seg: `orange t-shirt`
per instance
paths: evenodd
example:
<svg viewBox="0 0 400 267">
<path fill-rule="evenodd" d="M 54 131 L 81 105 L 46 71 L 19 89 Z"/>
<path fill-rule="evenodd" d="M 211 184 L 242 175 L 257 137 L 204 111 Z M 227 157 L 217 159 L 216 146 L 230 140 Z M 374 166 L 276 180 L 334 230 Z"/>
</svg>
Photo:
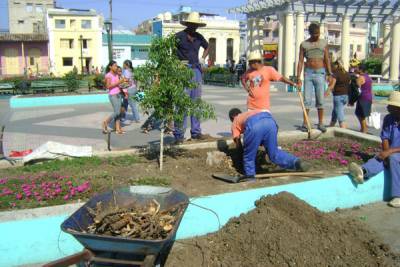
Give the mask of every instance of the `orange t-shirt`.
<svg viewBox="0 0 400 267">
<path fill-rule="evenodd" d="M 273 67 L 268 66 L 264 66 L 259 70 L 253 70 L 249 71 L 246 75 L 246 83 L 250 80 L 250 89 L 252 93 L 248 95 L 247 102 L 247 108 L 251 110 L 270 110 L 270 81 L 277 81 L 281 79 L 282 75 L 277 72 Z"/>
<path fill-rule="evenodd" d="M 231 130 L 232 132 L 232 137 L 234 138 L 238 138 L 243 132 L 245 127 L 245 123 L 249 117 L 261 112 L 260 110 L 251 110 L 240 114 L 236 116 L 232 124 Z"/>
</svg>

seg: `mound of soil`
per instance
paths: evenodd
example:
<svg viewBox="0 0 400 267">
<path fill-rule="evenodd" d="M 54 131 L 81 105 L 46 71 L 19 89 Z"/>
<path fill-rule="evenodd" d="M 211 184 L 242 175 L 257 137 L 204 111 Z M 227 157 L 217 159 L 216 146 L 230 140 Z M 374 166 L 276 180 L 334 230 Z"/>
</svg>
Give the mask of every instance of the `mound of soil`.
<svg viewBox="0 0 400 267">
<path fill-rule="evenodd" d="M 371 232 L 359 221 L 341 218 L 336 213 L 322 213 L 291 194 L 284 192 L 279 194 L 262 198 L 256 202 L 256 209 L 231 220 L 219 231 L 204 237 L 176 242 L 167 261 L 167 266 L 400 266 L 400 256 L 393 253 L 387 245 L 383 244 L 375 234 Z"/>
</svg>

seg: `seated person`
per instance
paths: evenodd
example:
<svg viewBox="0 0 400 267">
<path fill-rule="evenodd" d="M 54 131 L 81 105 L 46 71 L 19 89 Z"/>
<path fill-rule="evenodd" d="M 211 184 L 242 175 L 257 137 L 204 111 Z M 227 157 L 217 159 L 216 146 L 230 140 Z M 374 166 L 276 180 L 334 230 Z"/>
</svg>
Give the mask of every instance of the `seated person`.
<svg viewBox="0 0 400 267">
<path fill-rule="evenodd" d="M 234 142 L 239 150 L 243 151 L 243 160 L 245 179 L 254 179 L 256 172 L 256 157 L 259 146 L 263 145 L 271 161 L 282 168 L 295 170 L 306 171 L 310 168 L 310 164 L 302 161 L 293 155 L 278 148 L 277 138 L 278 128 L 274 119 L 270 113 L 257 110 L 253 110 L 243 113 L 238 108 L 234 108 L 229 111 L 229 117 L 232 122 L 232 134 Z M 244 143 L 243 146 L 240 138 L 241 134 L 244 134 Z"/>
<path fill-rule="evenodd" d="M 389 114 L 385 116 L 381 133 L 382 145 L 382 152 L 361 166 L 355 163 L 351 163 L 349 166 L 349 172 L 355 182 L 359 184 L 363 183 L 367 179 L 377 174 L 385 169 L 388 169 L 391 175 L 391 193 L 392 199 L 389 203 L 390 206 L 400 208 L 400 92 L 393 91 L 386 102 L 388 104 L 387 109 Z"/>
</svg>

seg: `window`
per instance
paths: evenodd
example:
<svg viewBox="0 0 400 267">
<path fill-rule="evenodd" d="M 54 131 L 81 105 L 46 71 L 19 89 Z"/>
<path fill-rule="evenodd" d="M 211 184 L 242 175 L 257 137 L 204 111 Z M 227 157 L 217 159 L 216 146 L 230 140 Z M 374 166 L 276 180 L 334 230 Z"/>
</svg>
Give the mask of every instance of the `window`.
<svg viewBox="0 0 400 267">
<path fill-rule="evenodd" d="M 20 2 L 15 2 L 12 4 L 16 5 L 20 5 Z"/>
<path fill-rule="evenodd" d="M 362 46 L 361 45 L 357 45 L 357 52 L 362 52 Z"/>
<path fill-rule="evenodd" d="M 81 28 L 84 29 L 91 29 L 91 20 L 82 20 L 81 23 Z"/>
<path fill-rule="evenodd" d="M 28 12 L 32 12 L 33 10 L 33 4 L 31 3 L 27 3 L 26 6 L 26 11 Z"/>
<path fill-rule="evenodd" d="M 83 49 L 87 49 L 89 46 L 89 40 L 87 39 L 82 39 L 82 47 Z"/>
<path fill-rule="evenodd" d="M 353 55 L 354 49 L 354 45 L 352 44 L 350 44 L 350 57 L 354 56 Z"/>
<path fill-rule="evenodd" d="M 265 32 L 264 36 L 267 37 L 271 36 L 270 35 L 270 30 L 266 30 L 263 32 Z"/>
<path fill-rule="evenodd" d="M 65 20 L 61 19 L 56 19 L 55 22 L 55 28 L 60 29 L 64 29 L 65 27 Z"/>
<path fill-rule="evenodd" d="M 71 19 L 70 22 L 70 28 L 74 28 L 76 25 L 76 20 L 75 19 Z"/>
<path fill-rule="evenodd" d="M 216 38 L 210 38 L 209 41 L 209 61 L 213 64 L 215 63 L 216 59 Z"/>
<path fill-rule="evenodd" d="M 29 64 L 30 66 L 34 66 L 35 64 L 35 58 L 33 57 L 29 57 Z"/>
<path fill-rule="evenodd" d="M 232 38 L 228 38 L 227 41 L 227 59 L 229 60 L 233 60 L 233 48 L 234 40 Z"/>
<path fill-rule="evenodd" d="M 66 49 L 70 49 L 74 48 L 74 40 L 72 39 L 61 39 L 60 42 L 60 47 Z"/>
<path fill-rule="evenodd" d="M 38 33 L 39 31 L 38 24 L 37 23 L 33 23 L 33 31 L 34 33 Z"/>
<path fill-rule="evenodd" d="M 41 13 L 43 13 L 43 6 L 40 4 L 36 4 L 36 12 Z"/>
<path fill-rule="evenodd" d="M 18 20 L 18 24 L 24 24 L 24 20 Z"/>
<path fill-rule="evenodd" d="M 278 38 L 279 36 L 279 32 L 280 31 L 276 30 L 274 31 L 273 32 L 273 38 Z"/>
<path fill-rule="evenodd" d="M 63 66 L 73 66 L 73 58 L 71 57 L 65 57 L 61 59 L 63 60 Z"/>
</svg>

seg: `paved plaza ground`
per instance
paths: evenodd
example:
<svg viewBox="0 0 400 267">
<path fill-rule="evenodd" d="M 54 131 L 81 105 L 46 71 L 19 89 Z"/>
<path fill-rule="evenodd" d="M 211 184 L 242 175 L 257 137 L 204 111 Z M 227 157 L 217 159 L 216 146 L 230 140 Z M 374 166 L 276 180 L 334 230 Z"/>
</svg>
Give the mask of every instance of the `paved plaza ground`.
<svg viewBox="0 0 400 267">
<path fill-rule="evenodd" d="M 102 134 L 100 125 L 103 119 L 111 113 L 111 107 L 110 103 L 48 107 L 22 108 L 9 110 L 6 98 L 2 98 L 0 102 L 1 115 L 0 119 L 5 128 L 3 140 L 4 152 L 6 156 L 12 150 L 34 149 L 47 141 L 55 141 L 75 145 L 90 145 L 97 151 L 107 150 L 106 135 Z M 212 104 L 216 109 L 217 120 L 210 120 L 202 123 L 203 133 L 209 134 L 215 137 L 230 136 L 230 122 L 227 116 L 229 109 L 233 107 L 238 107 L 245 111 L 246 103 L 246 94 L 243 89 L 204 85 L 203 90 L 203 99 Z M 271 96 L 271 110 L 279 126 L 280 131 L 295 130 L 302 124 L 302 112 L 297 93 L 284 92 L 282 84 L 275 84 L 272 89 Z M 158 141 L 159 131 L 153 131 L 148 134 L 141 133 L 140 128 L 141 124 L 131 123 L 124 127 L 125 135 L 111 134 L 111 149 L 120 149 L 141 146 Z M 354 108 L 348 107 L 346 111 L 346 118 L 351 129 L 358 129 L 358 122 L 354 114 Z M 326 99 L 326 112 L 325 123 L 329 124 L 332 107 L 332 96 Z M 385 106 L 377 103 L 374 108 L 385 114 Z M 317 121 L 316 112 L 314 108 L 311 112 L 311 119 L 314 125 Z M 166 136 L 166 142 L 173 142 L 173 136 Z M 371 128 L 370 133 L 375 135 L 380 133 Z M 189 128 L 186 133 L 186 138 L 190 138 Z M 142 116 L 142 123 L 146 117 Z"/>
</svg>

